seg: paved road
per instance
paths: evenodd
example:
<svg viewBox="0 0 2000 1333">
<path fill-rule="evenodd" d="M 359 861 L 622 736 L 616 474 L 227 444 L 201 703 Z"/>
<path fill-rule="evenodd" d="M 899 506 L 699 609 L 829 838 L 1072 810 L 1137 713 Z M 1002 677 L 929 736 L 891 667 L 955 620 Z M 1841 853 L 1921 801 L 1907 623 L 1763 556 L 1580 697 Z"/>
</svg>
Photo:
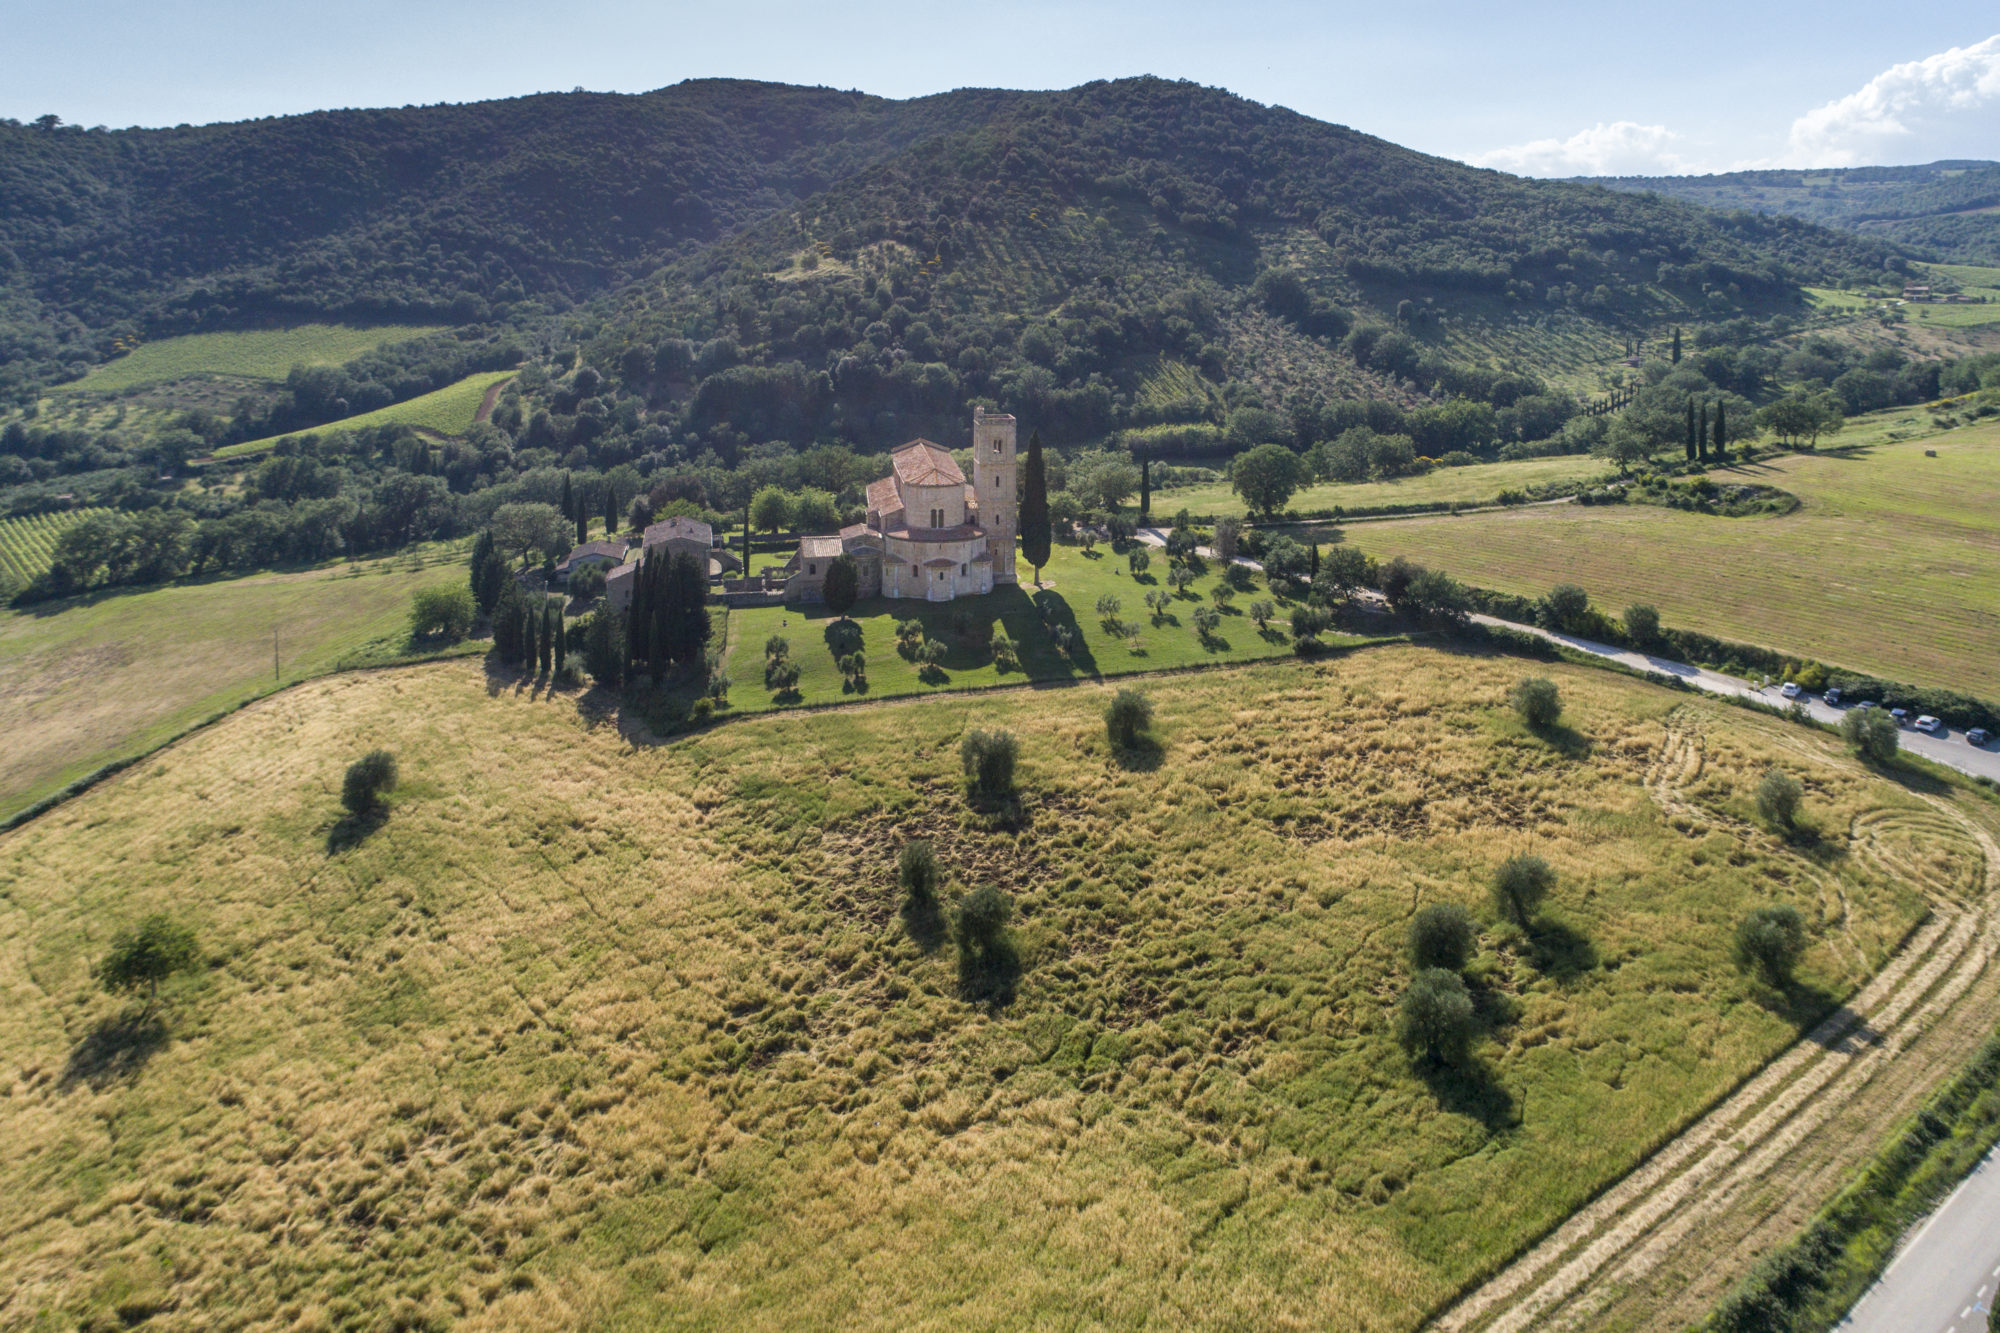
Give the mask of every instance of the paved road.
<svg viewBox="0 0 2000 1333">
<path fill-rule="evenodd" d="M 1837 1327 L 1855 1333 L 1983 1333 L 2000 1284 L 2000 1151 L 1990 1154 L 1902 1248 L 1890 1267 Z"/>
<path fill-rule="evenodd" d="M 1672 676 L 1706 692 L 1749 698 L 1780 706 L 1787 705 L 1777 686 L 1763 687 L 1751 681 L 1635 651 L 1483 615 L 1474 615 L 1471 619 L 1487 625 L 1527 632 L 1587 654 L 1612 660 L 1638 670 Z M 1901 745 L 1905 749 L 1965 773 L 2000 781 L 2000 745 L 1990 741 L 1984 748 L 1971 746 L 1960 732 L 1932 735 L 1907 727 L 1902 730 Z M 1802 696 L 1798 701 L 1817 720 L 1837 725 L 1846 710 L 1812 696 Z M 1140 528 L 1138 536 L 1150 546 L 1164 546 L 1166 535 L 1162 529 Z M 1260 570 L 1258 562 L 1239 557 L 1236 562 Z M 1206 558 L 1216 558 L 1209 548 L 1197 548 Z M 1371 599 L 1380 600 L 1378 594 L 1368 594 Z"/>
</svg>

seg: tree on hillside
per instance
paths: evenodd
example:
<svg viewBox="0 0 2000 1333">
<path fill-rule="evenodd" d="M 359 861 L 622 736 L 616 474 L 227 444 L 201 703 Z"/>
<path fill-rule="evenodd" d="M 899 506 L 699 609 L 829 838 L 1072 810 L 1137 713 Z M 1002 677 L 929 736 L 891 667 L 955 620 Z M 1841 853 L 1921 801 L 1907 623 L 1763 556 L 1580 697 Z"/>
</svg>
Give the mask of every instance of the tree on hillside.
<svg viewBox="0 0 2000 1333">
<path fill-rule="evenodd" d="M 1789 834 L 1794 831 L 1798 812 L 1804 793 L 1802 785 L 1797 778 L 1777 767 L 1771 767 L 1759 782 L 1755 795 L 1760 816 L 1783 833 Z"/>
<path fill-rule="evenodd" d="M 1896 721 L 1882 708 L 1853 708 L 1842 717 L 1841 729 L 1843 737 L 1856 754 L 1879 764 L 1886 764 L 1895 758 L 1900 744 L 1900 731 Z"/>
<path fill-rule="evenodd" d="M 570 472 L 565 469 L 558 507 L 564 519 L 573 522 L 579 520 L 580 512 L 577 506 Z"/>
<path fill-rule="evenodd" d="M 1786 444 L 1796 445 L 1802 441 L 1815 448 L 1821 434 L 1837 434 L 1845 422 L 1837 400 L 1827 393 L 1793 393 L 1766 406 L 1758 415 L 1759 422 Z"/>
<path fill-rule="evenodd" d="M 565 519 L 551 504 L 532 502 L 516 502 L 500 505 L 494 511 L 490 525 L 497 546 L 503 550 L 518 554 L 523 565 L 531 564 L 533 552 L 559 555 L 567 552 L 569 527 Z"/>
<path fill-rule="evenodd" d="M 500 600 L 503 588 L 509 580 L 510 572 L 507 558 L 497 547 L 492 529 L 483 529 L 475 541 L 469 571 L 469 581 L 472 593 L 480 614 L 491 616 Z"/>
<path fill-rule="evenodd" d="M 835 558 L 828 566 L 823 587 L 823 593 L 827 607 L 843 620 L 859 598 L 859 572 L 857 564 L 851 557 L 844 554 Z"/>
<path fill-rule="evenodd" d="M 792 497 L 779 486 L 765 486 L 757 491 L 750 504 L 750 521 L 755 527 L 760 528 L 771 534 L 790 527 L 793 520 L 793 508 Z"/>
<path fill-rule="evenodd" d="M 1151 484 L 1150 479 L 1150 459 L 1141 459 L 1139 515 L 1142 522 L 1150 517 Z"/>
<path fill-rule="evenodd" d="M 653 605 L 658 579 L 658 567 L 665 554 L 666 547 L 656 546 L 646 550 L 632 579 L 632 598 L 625 617 L 626 643 L 626 660 L 636 667 L 643 663 L 649 672 L 654 659 L 653 632 L 655 618 Z"/>
<path fill-rule="evenodd" d="M 1408 935 L 1408 944 L 1412 965 L 1418 969 L 1441 968 L 1454 972 L 1461 972 L 1476 952 L 1478 931 L 1470 914 L 1462 905 L 1454 903 L 1431 904 L 1417 912 L 1412 919 Z"/>
<path fill-rule="evenodd" d="M 1671 364 L 1679 365 L 1682 355 L 1682 336 L 1681 329 L 1677 327 L 1673 329 L 1670 356 Z"/>
<path fill-rule="evenodd" d="M 1544 901 L 1554 884 L 1554 870 L 1543 857 L 1531 854 L 1512 857 L 1497 869 L 1493 883 L 1494 903 L 1503 914 L 1525 930 L 1537 908 Z"/>
<path fill-rule="evenodd" d="M 1708 420 L 1708 405 L 1705 400 L 1700 404 L 1696 437 L 1697 459 L 1701 462 L 1706 462 L 1708 458 L 1708 441 L 1709 437 Z"/>
<path fill-rule="evenodd" d="M 1257 514 L 1272 515 L 1282 509 L 1304 482 L 1304 468 L 1297 454 L 1282 444 L 1269 443 L 1260 445 L 1235 459 L 1230 468 L 1231 487 Z"/>
<path fill-rule="evenodd" d="M 1138 689 L 1128 687 L 1119 689 L 1104 714 L 1108 738 L 1112 745 L 1121 749 L 1129 749 L 1137 745 L 1141 736 L 1150 727 L 1152 716 L 1152 705 L 1146 694 Z"/>
<path fill-rule="evenodd" d="M 1450 1066 L 1462 1065 L 1468 1060 L 1475 1029 L 1475 1010 L 1464 983 L 1457 973 L 1440 968 L 1426 968 L 1415 975 L 1399 1006 L 1397 1033 L 1399 1044 L 1414 1059 Z"/>
<path fill-rule="evenodd" d="M 358 815 L 368 813 L 378 805 L 383 794 L 395 787 L 398 780 L 398 767 L 394 756 L 386 750 L 376 749 L 350 765 L 344 776 L 342 788 L 342 803 L 352 813 Z"/>
<path fill-rule="evenodd" d="M 1623 614 L 1623 624 L 1628 641 L 1636 648 L 1644 649 L 1651 646 L 1658 640 L 1660 631 L 1660 616 L 1656 608 L 1648 604 L 1635 604 L 1628 607 Z"/>
<path fill-rule="evenodd" d="M 133 928 L 116 932 L 105 955 L 91 971 L 105 991 L 117 994 L 146 990 L 148 1009 L 157 998 L 159 985 L 177 973 L 197 971 L 200 960 L 195 932 L 164 914 L 152 914 Z"/>
<path fill-rule="evenodd" d="M 1687 461 L 1696 461 L 1698 454 L 1694 400 L 1691 396 L 1687 399 L 1686 410 L 1685 456 Z"/>
<path fill-rule="evenodd" d="M 1539 729 L 1553 726 L 1561 716 L 1561 704 L 1559 690 L 1553 681 L 1539 677 L 1524 677 L 1509 692 L 1509 701 L 1521 717 L 1529 726 Z"/>
<path fill-rule="evenodd" d="M 1767 981 L 1780 986 L 1789 984 L 1797 964 L 1802 958 L 1809 942 L 1804 921 L 1797 909 L 1789 904 L 1766 904 L 1753 909 L 1739 926 L 1735 941 L 1735 955 L 1739 967 L 1760 972 Z"/>
<path fill-rule="evenodd" d="M 618 530 L 618 521 L 619 511 L 617 490 L 615 484 L 607 480 L 604 487 L 604 513 L 608 538 L 614 537 Z"/>
<path fill-rule="evenodd" d="M 1727 458 L 1727 437 L 1725 405 L 1723 401 L 1717 400 L 1714 424 L 1714 448 L 1717 458 Z"/>
<path fill-rule="evenodd" d="M 1018 524 L 1021 554 L 1033 566 L 1035 583 L 1039 588 L 1041 568 L 1047 563 L 1051 553 L 1051 526 L 1048 500 L 1046 466 L 1039 431 L 1031 431 L 1025 465 L 1025 475 L 1018 515 Z"/>
<path fill-rule="evenodd" d="M 582 646 L 585 670 L 598 684 L 614 687 L 622 682 L 626 657 L 625 633 L 622 614 L 607 606 L 600 606 L 584 623 Z"/>
</svg>

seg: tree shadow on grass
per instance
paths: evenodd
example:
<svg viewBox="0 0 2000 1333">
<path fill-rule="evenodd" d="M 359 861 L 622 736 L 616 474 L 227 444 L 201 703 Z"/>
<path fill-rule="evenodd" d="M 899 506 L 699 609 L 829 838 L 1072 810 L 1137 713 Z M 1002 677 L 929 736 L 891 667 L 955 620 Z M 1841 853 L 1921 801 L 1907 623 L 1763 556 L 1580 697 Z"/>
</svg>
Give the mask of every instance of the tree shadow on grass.
<svg viewBox="0 0 2000 1333">
<path fill-rule="evenodd" d="M 958 951 L 958 978 L 962 997 L 970 1002 L 984 1005 L 993 1010 L 1004 1008 L 1015 997 L 1022 968 L 1017 948 L 1011 938 L 1004 937 L 985 950 L 977 950 L 961 945 Z"/>
<path fill-rule="evenodd" d="M 1161 767 L 1164 757 L 1164 748 L 1155 737 L 1146 734 L 1140 736 L 1129 746 L 1113 746 L 1113 757 L 1122 769 L 1133 772 L 1154 772 Z"/>
<path fill-rule="evenodd" d="M 1799 1031 L 1803 1037 L 1829 1050 L 1844 1054 L 1852 1054 L 1878 1043 L 1882 1035 L 1848 1006 L 1840 1004 L 1834 994 L 1813 984 L 1796 980 L 1782 982 L 1762 977 L 1753 995 L 1757 1004 Z"/>
<path fill-rule="evenodd" d="M 69 1054 L 59 1085 L 65 1091 L 82 1084 L 100 1092 L 115 1084 L 130 1081 L 168 1040 L 168 1029 L 163 1017 L 150 1011 L 125 1011 L 101 1020 Z"/>
<path fill-rule="evenodd" d="M 348 811 L 330 828 L 326 840 L 326 855 L 336 855 L 358 846 L 388 821 L 388 807 L 378 802 L 359 812 Z"/>
<path fill-rule="evenodd" d="M 1513 1095 L 1494 1077 L 1492 1070 L 1483 1062 L 1471 1059 L 1458 1066 L 1428 1059 L 1415 1062 L 1414 1069 L 1444 1110 L 1477 1120 L 1489 1133 L 1498 1133 L 1518 1126 L 1520 1119 Z"/>
<path fill-rule="evenodd" d="M 864 642 L 862 626 L 857 622 L 850 620 L 836 620 L 827 624 L 823 633 L 824 642 L 831 653 L 836 659 L 847 656 L 862 649 Z"/>
<path fill-rule="evenodd" d="M 935 952 L 948 938 L 948 927 L 941 905 L 935 896 L 916 897 L 905 895 L 899 912 L 905 931 L 924 953 Z"/>
<path fill-rule="evenodd" d="M 1095 677 L 1100 672 L 1072 608 L 1061 594 L 1051 589 L 1045 589 L 1034 596 L 1035 607 L 1042 623 L 1051 636 L 1058 626 L 1067 626 L 1071 636 L 1067 661 L 1074 674 Z"/>
<path fill-rule="evenodd" d="M 1531 963 L 1543 974 L 1563 983 L 1572 982 L 1599 966 L 1599 958 L 1594 945 L 1588 938 L 1563 921 L 1542 916 L 1534 920 L 1525 936 Z"/>
</svg>

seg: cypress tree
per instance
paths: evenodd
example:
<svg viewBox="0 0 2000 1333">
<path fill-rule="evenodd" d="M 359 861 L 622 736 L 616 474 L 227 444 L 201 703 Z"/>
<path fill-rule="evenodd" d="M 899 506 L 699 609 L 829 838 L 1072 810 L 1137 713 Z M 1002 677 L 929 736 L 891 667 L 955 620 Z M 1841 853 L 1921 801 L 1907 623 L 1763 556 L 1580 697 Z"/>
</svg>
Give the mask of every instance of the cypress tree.
<svg viewBox="0 0 2000 1333">
<path fill-rule="evenodd" d="M 559 508 L 563 518 L 574 520 L 578 513 L 575 503 L 570 473 L 565 470 Z"/>
<path fill-rule="evenodd" d="M 665 556 L 663 547 L 661 556 L 654 561 L 649 606 L 652 623 L 649 629 L 650 648 L 649 663 L 650 673 L 656 681 L 664 678 L 668 666 L 675 660 L 672 609 L 669 604 L 668 571 L 672 560 Z"/>
<path fill-rule="evenodd" d="M 554 633 L 552 621 L 554 610 L 553 604 L 545 601 L 543 609 L 538 645 L 539 651 L 539 666 L 542 675 L 550 675 L 553 669 Z"/>
<path fill-rule="evenodd" d="M 520 631 L 519 642 L 520 648 L 518 660 L 520 665 L 532 672 L 537 653 L 535 638 L 535 626 L 533 617 L 527 606 L 522 606 L 519 611 Z"/>
<path fill-rule="evenodd" d="M 677 665 L 691 668 L 702 661 L 712 628 L 706 606 L 707 592 L 707 574 L 701 563 L 687 552 L 679 552 L 663 563 L 661 595 L 658 600 L 662 633 L 667 658 Z"/>
<path fill-rule="evenodd" d="M 605 486 L 605 513 L 608 537 L 615 535 L 619 528 L 618 517 L 617 495 L 615 485 L 607 479 Z"/>
<path fill-rule="evenodd" d="M 477 600 L 483 595 L 483 568 L 486 558 L 492 553 L 494 541 L 490 528 L 482 530 L 475 540 L 469 563 L 469 580 L 470 588 Z"/>
<path fill-rule="evenodd" d="M 1040 587 L 1040 569 L 1048 562 L 1051 551 L 1051 528 L 1047 490 L 1046 466 L 1038 429 L 1031 432 L 1025 468 L 1026 474 L 1018 516 L 1021 553 L 1035 569 L 1035 584 Z"/>
<path fill-rule="evenodd" d="M 585 502 L 585 496 L 580 494 L 576 497 L 575 508 L 576 543 L 581 545 L 588 541 L 589 507 Z"/>
<path fill-rule="evenodd" d="M 1699 421 L 1696 437 L 1697 456 L 1699 460 L 1705 462 L 1708 456 L 1708 405 L 1705 400 L 1700 406 Z"/>
<path fill-rule="evenodd" d="M 554 672 L 557 677 L 562 675 L 566 667 L 567 643 L 567 632 L 560 603 L 555 606 L 554 663 Z"/>
<path fill-rule="evenodd" d="M 1309 577 L 1316 579 L 1320 565 L 1320 556 L 1316 540 L 1310 547 L 1309 566 Z"/>
<path fill-rule="evenodd" d="M 1142 466 L 1140 495 L 1139 516 L 1142 521 L 1150 517 L 1150 459 L 1141 459 Z"/>
<path fill-rule="evenodd" d="M 633 578 L 632 601 L 627 613 L 627 658 L 631 663 L 645 663 L 651 660 L 651 652 L 650 573 L 659 547 L 645 553 Z"/>
<path fill-rule="evenodd" d="M 1696 461 L 1698 454 L 1694 401 L 1689 395 L 1686 408 L 1685 454 L 1688 461 Z"/>
<path fill-rule="evenodd" d="M 1725 421 L 1725 410 L 1723 401 L 1717 401 L 1714 429 L 1714 441 L 1715 453 L 1718 458 L 1726 457 L 1726 447 L 1727 441 Z"/>
<path fill-rule="evenodd" d="M 1680 362 L 1682 354 L 1682 339 L 1681 330 L 1677 327 L 1673 330 L 1671 348 L 1671 363 L 1676 365 Z"/>
</svg>

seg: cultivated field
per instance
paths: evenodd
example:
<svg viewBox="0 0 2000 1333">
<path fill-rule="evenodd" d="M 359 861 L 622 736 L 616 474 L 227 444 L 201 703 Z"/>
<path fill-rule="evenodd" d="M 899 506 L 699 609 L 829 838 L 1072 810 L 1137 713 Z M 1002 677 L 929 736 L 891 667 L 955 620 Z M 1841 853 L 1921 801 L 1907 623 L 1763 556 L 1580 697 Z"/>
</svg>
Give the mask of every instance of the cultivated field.
<svg viewBox="0 0 2000 1333">
<path fill-rule="evenodd" d="M 59 387 L 58 393 L 113 393 L 143 385 L 202 375 L 222 375 L 261 380 L 283 380 L 294 365 L 340 365 L 374 348 L 443 331 L 439 326 L 357 326 L 311 323 L 284 329 L 194 334 L 143 344 L 126 355 L 93 370 L 81 380 Z"/>
<path fill-rule="evenodd" d="M 1286 507 L 1301 512 L 1408 504 L 1492 504 L 1503 490 L 1525 491 L 1529 486 L 1592 479 L 1608 474 L 1605 461 L 1588 455 L 1575 455 L 1435 469 L 1423 475 L 1364 483 L 1322 483 L 1298 492 Z M 1198 516 L 1245 515 L 1247 507 L 1226 482 L 1159 490 L 1152 497 L 1153 518 L 1165 522 L 1182 507 Z"/>
<path fill-rule="evenodd" d="M 1922 857 L 1949 872 L 1961 851 L 1929 842 L 1926 803 L 1842 758 L 1829 738 L 1610 675 L 1555 666 L 1573 730 L 1547 741 L 1524 732 L 1502 703 L 1520 663 L 1388 644 L 1342 657 L 1156 680 L 1159 751 L 1121 762 L 1103 743 L 1104 687 L 1041 689 L 748 720 L 656 747 L 566 698 L 531 697 L 463 662 L 330 678 L 263 701 L 1 840 L 0 1104 L 0 1256 L 10 1323 L 214 1326 L 549 1328 L 744 1327 L 1142 1326 L 1409 1329 L 1586 1201 L 1795 1038 L 1800 1023 L 1877 970 L 1923 911 L 1903 867 Z M 1475 1076 L 1418 1078 L 1390 1036 L 1409 914 L 1432 901 L 1466 902 L 1487 926 L 1473 974 L 1482 1030 Z M 960 998 L 949 946 L 927 951 L 899 921 L 891 865 L 899 843 L 929 836 L 954 884 L 997 883 L 1015 896 L 1023 969 L 1013 1002 L 989 1009 Z M 97 995 L 87 969 L 116 925 L 164 908 L 198 928 L 210 966 L 166 991 L 158 1027 Z M 1751 905 L 1790 900 L 1814 923 L 1804 991 L 1784 1000 L 1728 962 L 1728 930 Z M 969 816 L 957 791 L 956 744 L 965 727 L 999 725 L 1022 739 L 1024 801 L 1018 831 Z M 1750 823 L 1750 788 L 1773 760 L 1801 772 L 1808 819 L 1834 847 L 1865 826 L 1870 854 L 1804 856 Z M 1499 857 L 1531 847 L 1553 861 L 1561 886 L 1531 936 L 1494 927 L 1483 884 Z M 404 780 L 379 828 L 338 818 L 343 766 L 378 744 L 398 753 Z"/>
<path fill-rule="evenodd" d="M 347 664 L 392 659 L 403 650 L 410 595 L 415 588 L 463 578 L 462 551 L 438 547 L 388 559 L 292 573 L 271 573 L 45 603 L 23 610 L 0 611 L 0 668 L 11 684 L 0 696 L 0 816 L 5 817 L 112 760 L 145 750 L 201 719 L 286 681 L 296 681 Z M 281 676 L 274 678 L 273 631 Z"/>
<path fill-rule="evenodd" d="M 65 529 L 89 514 L 105 511 L 85 508 L 73 510 L 0 519 L 0 571 L 25 584 L 49 569 L 57 540 Z"/>
<path fill-rule="evenodd" d="M 1036 680 L 1063 681 L 1290 655 L 1293 651 L 1288 619 L 1294 603 L 1273 595 L 1259 576 L 1235 596 L 1212 633 L 1204 638 L 1193 621 L 1196 608 L 1210 606 L 1221 568 L 1213 562 L 1157 621 L 1142 599 L 1148 592 L 1168 590 L 1165 552 L 1152 549 L 1150 568 L 1135 579 L 1124 557 L 1101 545 L 1094 554 L 1057 544 L 1038 593 L 1030 565 L 1018 564 L 1019 587 L 951 603 L 878 599 L 855 606 L 844 626 L 823 605 L 741 608 L 731 611 L 728 668 L 731 706 L 753 712 L 779 703 L 764 683 L 765 643 L 773 635 L 785 638 L 802 674 L 793 703 L 816 704 L 855 701 L 837 664 L 840 656 L 861 650 L 867 662 L 867 688 L 859 696 L 872 698 Z M 898 649 L 897 624 L 908 617 L 920 621 L 927 637 L 944 642 L 948 655 L 930 674 Z M 1018 646 L 1020 668 L 1003 673 L 995 665 L 989 643 L 1001 631 Z M 1255 602 L 1271 601 L 1276 615 L 1261 631 L 1248 613 Z M 1075 645 L 1066 657 L 1053 646 L 1051 627 L 1069 626 Z M 1120 600 L 1115 631 L 1095 609 L 1106 594 Z M 1337 632 L 1322 637 L 1331 646 L 1362 642 Z M 1051 612 L 1045 629 L 1040 607 Z"/>
<path fill-rule="evenodd" d="M 400 423 L 439 435 L 459 435 L 471 428 L 488 389 L 514 376 L 512 371 L 479 372 L 442 389 L 373 411 L 289 434 L 327 433 Z M 231 458 L 267 451 L 283 436 L 273 437 L 231 445 L 215 451 L 218 458 Z"/>
<path fill-rule="evenodd" d="M 1888 441 L 1882 436 L 1889 416 L 1855 432 L 1878 443 L 1714 471 L 1716 479 L 1754 481 L 1795 492 L 1805 503 L 1790 516 L 1727 519 L 1643 506 L 1560 506 L 1353 525 L 1345 536 L 1373 556 L 1406 555 L 1484 587 L 1537 596 L 1558 582 L 1577 582 L 1613 614 L 1636 601 L 1656 604 L 1667 623 L 1917 683 L 2000 698 L 2000 537 L 1992 518 L 2000 509 L 2000 424 L 1981 424 L 1923 438 Z M 1906 411 L 1902 431 L 1919 429 Z"/>
</svg>

